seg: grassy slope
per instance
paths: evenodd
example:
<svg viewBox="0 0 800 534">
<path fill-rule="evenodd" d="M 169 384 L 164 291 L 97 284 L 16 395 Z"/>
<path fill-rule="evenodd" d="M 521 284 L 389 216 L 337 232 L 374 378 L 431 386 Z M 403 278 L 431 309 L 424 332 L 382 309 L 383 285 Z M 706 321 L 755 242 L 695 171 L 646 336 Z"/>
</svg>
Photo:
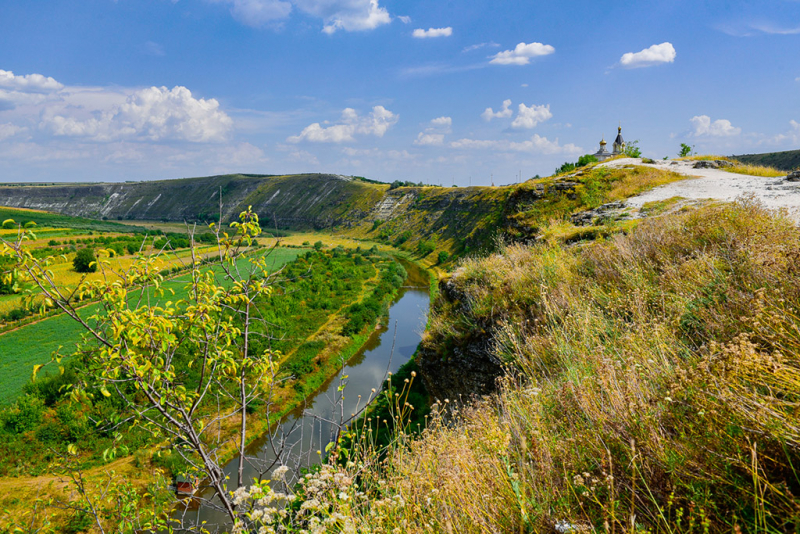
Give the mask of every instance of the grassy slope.
<svg viewBox="0 0 800 534">
<path fill-rule="evenodd" d="M 80 325 L 65 315 L 57 315 L 0 335 L 0 395 L 0 405 L 11 403 L 22 391 L 23 386 L 30 381 L 33 365 L 49 362 L 50 354 L 62 347 L 61 354 L 71 354 L 80 340 L 83 329 Z M 276 269 L 293 260 L 303 251 L 302 249 L 282 248 L 273 252 L 270 258 L 272 268 Z M 175 290 L 175 295 L 167 294 L 164 298 L 172 301 L 188 296 L 186 285 L 188 274 L 166 282 L 165 287 Z M 91 304 L 81 309 L 79 315 L 85 319 L 97 313 L 100 309 L 99 304 Z"/>
<path fill-rule="evenodd" d="M 386 518 L 387 524 L 427 524 L 435 530 L 465 532 L 551 531 L 559 521 L 600 529 L 605 522 L 620 531 L 634 530 L 630 517 L 635 514 L 637 527 L 662 532 L 788 531 L 796 526 L 799 480 L 794 473 L 800 459 L 800 423 L 795 407 L 800 382 L 800 283 L 795 275 L 800 232 L 790 221 L 777 217 L 755 204 L 712 207 L 644 222 L 629 235 L 581 248 L 555 246 L 509 247 L 497 255 L 464 263 L 454 274 L 452 293 L 462 295 L 457 305 L 437 301 L 424 344 L 442 347 L 472 343 L 474 336 L 489 336 L 493 353 L 518 371 L 516 378 L 505 381 L 498 395 L 462 412 L 455 424 L 435 425 L 424 438 L 394 456 L 383 491 L 402 493 L 406 503 L 399 513 Z"/>
<path fill-rule="evenodd" d="M 18 223 L 35 222 L 37 226 L 41 227 L 108 232 L 128 233 L 137 232 L 147 232 L 143 227 L 121 224 L 116 222 L 96 220 L 35 210 L 4 207 L 0 207 L 0 221 L 11 219 Z"/>
<path fill-rule="evenodd" d="M 791 171 L 800 168 L 800 150 L 794 150 L 781 152 L 732 156 L 732 158 L 746 164 L 752 164 L 773 167 L 785 171 Z"/>
</svg>

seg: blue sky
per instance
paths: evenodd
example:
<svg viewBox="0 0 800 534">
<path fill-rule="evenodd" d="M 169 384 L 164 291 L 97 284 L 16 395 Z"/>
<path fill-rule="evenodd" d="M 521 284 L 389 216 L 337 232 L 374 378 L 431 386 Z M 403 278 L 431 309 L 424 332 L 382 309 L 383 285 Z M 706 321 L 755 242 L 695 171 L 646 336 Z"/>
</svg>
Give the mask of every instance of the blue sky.
<svg viewBox="0 0 800 534">
<path fill-rule="evenodd" d="M 800 0 L 621 2 L 314 0 L 0 0 L 0 181 L 111 181 L 173 178 L 232 172 L 268 173 L 325 172 L 360 175 L 386 181 L 397 179 L 449 184 L 499 184 L 551 173 L 555 166 L 596 150 L 601 136 L 611 141 L 621 120 L 626 140 L 637 140 L 646 157 L 674 156 L 683 141 L 706 153 L 745 153 L 800 149 Z"/>
</svg>

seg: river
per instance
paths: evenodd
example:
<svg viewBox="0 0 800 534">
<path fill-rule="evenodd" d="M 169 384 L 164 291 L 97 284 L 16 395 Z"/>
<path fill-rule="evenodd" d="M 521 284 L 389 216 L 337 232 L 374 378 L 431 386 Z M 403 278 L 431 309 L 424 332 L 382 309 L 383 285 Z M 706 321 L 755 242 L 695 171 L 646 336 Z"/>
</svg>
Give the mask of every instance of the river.
<svg viewBox="0 0 800 534">
<path fill-rule="evenodd" d="M 322 451 L 335 438 L 338 426 L 331 423 L 351 414 L 362 408 L 374 389 L 379 392 L 388 372 L 395 372 L 412 357 L 421 339 L 429 306 L 429 278 L 426 272 L 410 262 L 400 260 L 409 276 L 390 306 L 388 322 L 373 333 L 365 344 L 347 363 L 342 372 L 327 381 L 300 406 L 288 414 L 278 428 L 252 442 L 247 449 L 244 479 L 246 486 L 263 471 L 268 478 L 270 470 L 280 462 L 295 467 L 292 471 L 295 475 L 298 469 L 319 462 L 317 451 Z M 228 517 L 215 507 L 203 503 L 203 499 L 195 498 L 185 507 L 180 507 L 172 516 L 185 524 L 197 524 L 205 520 L 207 528 L 213 525 L 222 526 L 229 522 Z M 238 456 L 226 464 L 225 469 L 233 489 L 238 476 Z M 199 496 L 211 499 L 214 490 L 207 490 Z M 343 392 L 339 392 L 343 376 L 347 376 Z"/>
</svg>

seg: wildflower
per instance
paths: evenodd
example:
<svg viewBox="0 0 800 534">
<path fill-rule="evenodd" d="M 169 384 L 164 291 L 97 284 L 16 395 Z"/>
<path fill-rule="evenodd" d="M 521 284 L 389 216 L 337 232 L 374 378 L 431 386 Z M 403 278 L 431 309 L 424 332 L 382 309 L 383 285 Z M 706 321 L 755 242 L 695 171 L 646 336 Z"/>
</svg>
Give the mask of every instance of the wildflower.
<svg viewBox="0 0 800 534">
<path fill-rule="evenodd" d="M 278 467 L 273 471 L 272 476 L 276 480 L 284 478 L 289 469 L 287 466 L 283 465 Z"/>
</svg>

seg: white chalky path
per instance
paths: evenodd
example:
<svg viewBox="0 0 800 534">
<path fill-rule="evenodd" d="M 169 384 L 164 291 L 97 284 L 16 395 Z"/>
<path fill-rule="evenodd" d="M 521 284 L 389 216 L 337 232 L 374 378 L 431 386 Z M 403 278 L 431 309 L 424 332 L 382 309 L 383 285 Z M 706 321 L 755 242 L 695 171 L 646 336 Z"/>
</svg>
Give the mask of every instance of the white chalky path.
<svg viewBox="0 0 800 534">
<path fill-rule="evenodd" d="M 672 171 L 689 177 L 688 179 L 661 186 L 627 200 L 626 204 L 635 208 L 641 208 L 646 202 L 659 201 L 678 196 L 691 200 L 713 199 L 727 201 L 732 201 L 739 197 L 753 195 L 762 201 L 765 206 L 773 209 L 786 208 L 792 218 L 800 223 L 800 182 L 786 182 L 785 177 L 768 178 L 737 174 L 715 169 L 693 169 L 694 161 L 673 162 L 669 160 L 658 162 L 654 164 L 643 164 L 640 158 L 625 158 L 597 165 L 615 168 L 627 165 L 638 165 Z"/>
</svg>

